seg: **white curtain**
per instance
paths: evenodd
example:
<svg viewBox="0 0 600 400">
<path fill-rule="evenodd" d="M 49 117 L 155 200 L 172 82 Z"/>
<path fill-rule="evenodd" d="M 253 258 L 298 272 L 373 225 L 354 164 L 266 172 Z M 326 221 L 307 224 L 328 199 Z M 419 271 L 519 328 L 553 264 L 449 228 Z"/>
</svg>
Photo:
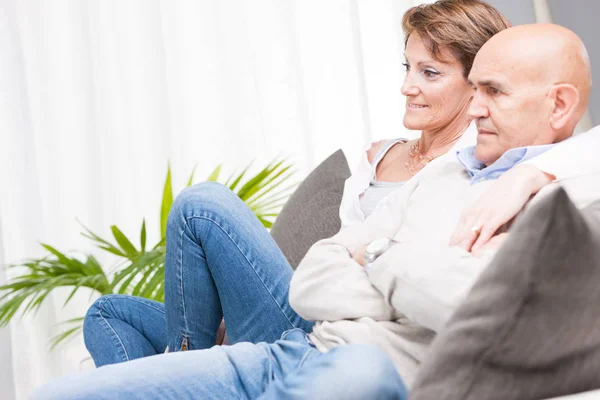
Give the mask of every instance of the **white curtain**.
<svg viewBox="0 0 600 400">
<path fill-rule="evenodd" d="M 208 175 L 217 164 L 223 163 L 226 174 L 254 159 L 261 166 L 277 156 L 286 156 L 297 165 L 299 179 L 335 150 L 343 147 L 351 165 L 355 165 L 365 142 L 381 138 L 413 135 L 402 128 L 403 102 L 401 95 L 403 39 L 400 24 L 401 14 L 417 0 L 204 0 L 188 1 L 160 0 L 0 0 L 0 262 L 9 263 L 43 255 L 38 242 L 49 243 L 62 250 L 90 250 L 89 242 L 80 236 L 77 218 L 102 235 L 110 236 L 109 225 L 117 223 L 127 234 L 136 237 L 143 217 L 147 219 L 150 242 L 158 239 L 159 202 L 168 161 L 172 165 L 175 191 L 181 190 L 195 163 L 199 179 Z M 82 292 L 68 307 L 61 307 L 67 291 L 52 295 L 36 314 L 14 322 L 0 335 L 0 374 L 4 379 L 0 397 L 24 399 L 33 388 L 52 378 L 90 367 L 81 338 L 50 353 L 47 346 L 58 322 L 84 314 L 94 295 Z M 108 265 L 112 259 L 100 259 Z"/>
</svg>

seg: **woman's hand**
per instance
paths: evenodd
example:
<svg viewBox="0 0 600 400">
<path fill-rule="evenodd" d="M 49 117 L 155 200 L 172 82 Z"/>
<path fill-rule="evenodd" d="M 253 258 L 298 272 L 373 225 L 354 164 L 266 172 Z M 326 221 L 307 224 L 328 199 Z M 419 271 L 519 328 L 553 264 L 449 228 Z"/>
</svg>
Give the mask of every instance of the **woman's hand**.
<svg viewBox="0 0 600 400">
<path fill-rule="evenodd" d="M 354 253 L 353 258 L 357 263 L 364 267 L 366 263 L 364 257 L 367 245 L 364 245 L 358 250 Z"/>
<path fill-rule="evenodd" d="M 450 241 L 450 246 L 457 246 L 469 251 L 475 251 L 489 241 L 500 227 L 511 220 L 526 204 L 532 195 L 536 193 L 543 187 L 553 181 L 555 177 L 545 173 L 532 165 L 522 164 L 514 167 L 504 174 L 471 206 L 463 210 L 461 217 Z"/>
</svg>

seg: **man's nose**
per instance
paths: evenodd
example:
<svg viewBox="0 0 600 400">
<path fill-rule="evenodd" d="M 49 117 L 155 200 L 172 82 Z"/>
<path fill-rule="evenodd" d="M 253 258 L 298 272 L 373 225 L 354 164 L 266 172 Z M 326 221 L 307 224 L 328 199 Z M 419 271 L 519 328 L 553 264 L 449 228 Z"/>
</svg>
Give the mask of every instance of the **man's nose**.
<svg viewBox="0 0 600 400">
<path fill-rule="evenodd" d="M 489 110 L 487 106 L 481 97 L 480 92 L 476 91 L 473 97 L 469 106 L 468 113 L 469 117 L 473 119 L 485 118 L 489 117 Z"/>
</svg>

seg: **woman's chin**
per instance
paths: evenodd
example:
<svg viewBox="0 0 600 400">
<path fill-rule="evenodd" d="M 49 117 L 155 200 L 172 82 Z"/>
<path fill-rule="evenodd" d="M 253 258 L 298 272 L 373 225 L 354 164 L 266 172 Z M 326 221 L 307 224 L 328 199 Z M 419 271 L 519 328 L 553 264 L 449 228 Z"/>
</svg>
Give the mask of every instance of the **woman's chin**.
<svg viewBox="0 0 600 400">
<path fill-rule="evenodd" d="M 403 124 L 407 129 L 412 130 L 423 130 L 426 126 L 426 122 L 411 118 L 406 118 L 406 115 L 403 120 Z"/>
</svg>

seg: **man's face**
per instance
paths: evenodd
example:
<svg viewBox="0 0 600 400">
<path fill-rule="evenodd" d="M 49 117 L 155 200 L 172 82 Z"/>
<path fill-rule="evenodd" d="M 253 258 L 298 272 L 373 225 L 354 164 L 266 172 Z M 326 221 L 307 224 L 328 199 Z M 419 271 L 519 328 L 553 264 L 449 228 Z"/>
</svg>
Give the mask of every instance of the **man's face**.
<svg viewBox="0 0 600 400">
<path fill-rule="evenodd" d="M 550 108 L 547 95 L 550 88 L 539 76 L 539 71 L 525 64 L 517 62 L 506 55 L 506 51 L 502 51 L 484 46 L 476 58 L 469 76 L 469 82 L 476 90 L 469 109 L 469 114 L 476 122 L 478 129 L 477 143 L 475 151 L 476 158 L 488 166 L 510 149 L 525 146 L 554 143 L 554 133 L 549 123 Z"/>
</svg>

